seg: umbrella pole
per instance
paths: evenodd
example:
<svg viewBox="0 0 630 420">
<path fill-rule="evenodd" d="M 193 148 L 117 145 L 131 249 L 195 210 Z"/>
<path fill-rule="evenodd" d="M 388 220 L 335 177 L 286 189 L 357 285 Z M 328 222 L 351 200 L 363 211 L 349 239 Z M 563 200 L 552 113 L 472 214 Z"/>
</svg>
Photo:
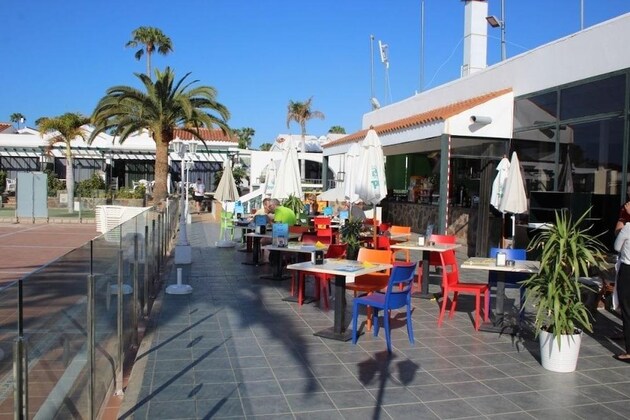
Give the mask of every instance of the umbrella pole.
<svg viewBox="0 0 630 420">
<path fill-rule="evenodd" d="M 505 248 L 505 242 L 506 244 L 505 237 L 505 214 L 506 213 L 502 212 L 502 216 L 501 233 L 501 239 L 500 248 Z"/>
<path fill-rule="evenodd" d="M 378 233 L 377 228 L 376 213 L 376 209 L 374 206 L 373 221 L 373 246 L 376 250 L 377 244 L 377 239 Z"/>
</svg>

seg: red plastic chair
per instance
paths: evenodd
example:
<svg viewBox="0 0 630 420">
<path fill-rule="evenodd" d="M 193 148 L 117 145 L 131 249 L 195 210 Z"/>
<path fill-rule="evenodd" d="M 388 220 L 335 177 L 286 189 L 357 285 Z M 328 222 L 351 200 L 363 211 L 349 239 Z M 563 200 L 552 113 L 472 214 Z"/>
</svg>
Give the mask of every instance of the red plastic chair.
<svg viewBox="0 0 630 420">
<path fill-rule="evenodd" d="M 333 244 L 333 230 L 331 226 L 331 218 L 318 216 L 314 218 L 314 224 L 318 240 L 325 244 Z"/>
<path fill-rule="evenodd" d="M 480 305 L 481 295 L 484 295 L 484 321 L 489 322 L 490 289 L 488 283 L 463 283 L 459 281 L 459 276 L 458 263 L 453 250 L 449 250 L 444 252 L 440 253 L 442 264 L 442 302 L 438 322 L 438 327 L 441 326 L 449 299 L 449 294 L 453 291 L 453 297 L 450 307 L 449 318 L 453 317 L 456 307 L 459 293 L 475 294 L 475 329 L 478 331 L 481 325 L 480 318 Z"/>
<path fill-rule="evenodd" d="M 319 300 L 323 297 L 324 307 L 327 311 L 329 308 L 329 303 L 328 299 L 329 293 L 329 281 L 335 277 L 333 275 L 321 273 L 313 273 L 299 272 L 298 285 L 298 304 L 302 306 L 304 298 L 305 280 L 306 275 L 309 275 L 313 277 L 315 281 L 315 288 L 316 294 L 315 299 Z M 347 244 L 330 244 L 326 253 L 325 258 L 345 258 L 347 248 Z"/>
</svg>

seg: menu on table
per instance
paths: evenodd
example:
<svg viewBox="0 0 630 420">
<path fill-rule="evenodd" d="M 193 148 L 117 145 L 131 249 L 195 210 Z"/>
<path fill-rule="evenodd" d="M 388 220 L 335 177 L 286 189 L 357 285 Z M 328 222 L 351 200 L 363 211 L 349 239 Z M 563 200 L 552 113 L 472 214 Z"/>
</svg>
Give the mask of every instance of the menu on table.
<svg viewBox="0 0 630 420">
<path fill-rule="evenodd" d="M 279 247 L 283 247 L 287 246 L 289 237 L 288 224 L 284 223 L 274 223 L 272 226 L 272 244 Z"/>
</svg>

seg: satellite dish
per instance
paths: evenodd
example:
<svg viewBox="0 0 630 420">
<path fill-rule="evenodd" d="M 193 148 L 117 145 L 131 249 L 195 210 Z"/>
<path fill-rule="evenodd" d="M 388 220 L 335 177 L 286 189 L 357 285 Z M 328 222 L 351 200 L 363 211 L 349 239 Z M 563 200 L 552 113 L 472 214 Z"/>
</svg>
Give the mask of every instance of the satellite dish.
<svg viewBox="0 0 630 420">
<path fill-rule="evenodd" d="M 380 108 L 381 107 L 380 103 L 377 99 L 376 97 L 372 97 L 370 101 L 372 106 L 372 109 L 375 110 Z"/>
</svg>

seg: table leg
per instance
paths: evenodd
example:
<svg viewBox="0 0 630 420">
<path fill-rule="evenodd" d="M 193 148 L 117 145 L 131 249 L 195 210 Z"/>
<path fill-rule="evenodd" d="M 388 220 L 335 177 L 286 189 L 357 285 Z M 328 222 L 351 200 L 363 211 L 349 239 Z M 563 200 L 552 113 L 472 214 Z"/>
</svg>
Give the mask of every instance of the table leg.
<svg viewBox="0 0 630 420">
<path fill-rule="evenodd" d="M 505 324 L 504 314 L 505 290 L 505 272 L 499 271 L 497 273 L 496 300 L 494 314 L 492 314 L 490 323 L 482 323 L 479 331 L 492 332 L 503 334 L 515 334 L 518 330 L 518 326 L 510 324 Z"/>
<path fill-rule="evenodd" d="M 429 278 L 430 274 L 429 267 L 429 261 L 430 251 L 423 251 L 422 268 L 422 276 L 421 293 L 415 293 L 411 296 L 424 299 L 432 299 L 435 297 L 434 294 L 429 293 Z"/>
<path fill-rule="evenodd" d="M 261 279 L 265 279 L 269 280 L 280 281 L 289 279 L 292 276 L 288 275 L 283 275 L 282 254 L 278 251 L 270 251 L 270 261 L 275 260 L 274 268 L 272 275 L 266 275 L 260 276 Z"/>
<path fill-rule="evenodd" d="M 352 337 L 352 331 L 346 330 L 345 319 L 345 276 L 341 275 L 337 275 L 335 278 L 335 292 L 334 315 L 334 326 L 315 333 L 313 335 L 340 341 L 349 341 Z"/>
<path fill-rule="evenodd" d="M 246 246 L 245 247 L 238 250 L 240 252 L 245 252 L 249 253 L 252 252 L 252 238 L 250 237 L 245 236 L 245 234 L 254 230 L 246 229 L 243 232 L 242 236 L 242 240 L 244 240 Z"/>
<path fill-rule="evenodd" d="M 253 249 L 252 260 L 251 262 L 247 261 L 241 263 L 247 265 L 252 265 L 257 266 L 264 265 L 265 263 L 259 261 L 260 249 L 261 249 L 260 244 L 261 238 L 257 237 L 253 237 Z"/>
</svg>

